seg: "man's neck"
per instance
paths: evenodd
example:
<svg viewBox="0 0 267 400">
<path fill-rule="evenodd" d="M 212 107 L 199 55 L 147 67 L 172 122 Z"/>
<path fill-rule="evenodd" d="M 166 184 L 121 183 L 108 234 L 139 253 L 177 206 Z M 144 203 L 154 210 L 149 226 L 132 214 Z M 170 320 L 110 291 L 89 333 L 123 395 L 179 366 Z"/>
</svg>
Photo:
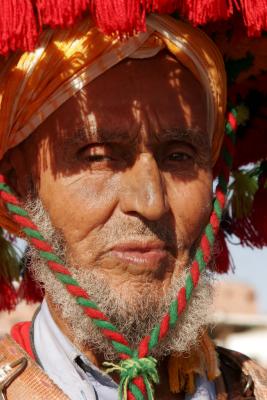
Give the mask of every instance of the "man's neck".
<svg viewBox="0 0 267 400">
<path fill-rule="evenodd" d="M 71 343 L 75 344 L 76 347 L 84 354 L 87 359 L 99 368 L 100 368 L 104 360 L 104 358 L 102 354 L 98 354 L 90 349 L 88 345 L 84 345 L 79 343 L 76 341 L 73 333 L 67 321 L 60 316 L 58 311 L 58 307 L 56 307 L 49 296 L 46 296 L 46 299 L 49 310 L 52 317 L 54 321 L 62 333 L 69 339 Z"/>
</svg>

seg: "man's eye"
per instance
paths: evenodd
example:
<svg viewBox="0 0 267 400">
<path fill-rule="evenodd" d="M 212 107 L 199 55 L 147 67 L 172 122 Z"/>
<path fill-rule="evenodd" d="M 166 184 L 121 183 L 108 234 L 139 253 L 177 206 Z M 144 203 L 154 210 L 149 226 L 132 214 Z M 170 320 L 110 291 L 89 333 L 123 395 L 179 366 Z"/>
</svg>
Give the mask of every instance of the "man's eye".
<svg viewBox="0 0 267 400">
<path fill-rule="evenodd" d="M 109 146 L 100 144 L 101 145 L 97 145 L 87 146 L 83 148 L 79 151 L 79 158 L 85 162 L 94 163 L 109 162 L 114 160 L 113 155 L 114 152 L 112 150 Z"/>
<path fill-rule="evenodd" d="M 99 162 L 108 161 L 112 161 L 112 158 L 108 156 L 104 155 L 100 155 L 94 154 L 95 155 L 90 155 L 85 157 L 85 160 L 89 162 Z"/>
<path fill-rule="evenodd" d="M 175 152 L 171 154 L 168 157 L 169 160 L 172 161 L 187 161 L 192 159 L 192 156 L 190 154 L 183 152 Z"/>
</svg>

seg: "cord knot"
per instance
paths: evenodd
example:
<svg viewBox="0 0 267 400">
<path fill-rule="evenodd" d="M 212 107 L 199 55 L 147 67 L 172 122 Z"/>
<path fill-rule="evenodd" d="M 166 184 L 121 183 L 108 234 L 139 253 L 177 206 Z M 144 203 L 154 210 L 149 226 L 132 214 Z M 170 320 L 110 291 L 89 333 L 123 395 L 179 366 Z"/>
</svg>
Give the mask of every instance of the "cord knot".
<svg viewBox="0 0 267 400">
<path fill-rule="evenodd" d="M 159 378 L 156 366 L 157 364 L 157 360 L 150 356 L 145 358 L 141 358 L 135 357 L 125 360 L 123 360 L 118 364 L 107 362 L 103 362 L 104 367 L 108 367 L 106 371 L 107 373 L 118 372 L 120 375 L 119 394 L 119 398 L 123 400 L 127 400 L 127 390 L 130 389 L 131 390 L 132 385 L 132 380 L 137 377 L 141 376 L 144 380 L 149 400 L 153 400 L 153 390 L 152 383 L 159 384 Z"/>
</svg>

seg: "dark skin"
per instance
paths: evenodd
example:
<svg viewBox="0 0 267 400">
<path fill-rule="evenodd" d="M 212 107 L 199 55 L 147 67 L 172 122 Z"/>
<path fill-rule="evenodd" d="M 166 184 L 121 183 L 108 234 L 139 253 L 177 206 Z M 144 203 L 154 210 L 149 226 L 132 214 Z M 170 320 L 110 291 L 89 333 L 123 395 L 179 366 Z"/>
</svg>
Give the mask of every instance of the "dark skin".
<svg viewBox="0 0 267 400">
<path fill-rule="evenodd" d="M 211 208 L 211 194 L 212 180 L 206 104 L 204 90 L 189 71 L 168 54 L 163 52 L 151 59 L 124 61 L 103 74 L 65 103 L 56 111 L 24 142 L 9 152 L 2 165 L 2 170 L 8 171 L 12 184 L 23 201 L 30 188 L 35 188 L 49 214 L 54 225 L 64 235 L 70 254 L 82 268 L 98 268 L 109 280 L 111 286 L 127 299 L 136 298 L 142 295 L 148 287 L 160 297 L 166 292 L 171 282 L 190 259 L 192 248 L 197 242 L 201 232 L 208 220 Z M 144 239 L 144 249 L 136 243 L 136 235 L 127 234 L 127 227 L 140 220 L 152 228 L 168 226 L 172 239 L 167 243 L 166 237 L 157 237 L 152 244 Z M 165 361 L 161 373 L 161 383 L 156 390 L 156 399 L 174 399 L 184 398 L 169 393 Z M 73 341 L 73 333 L 49 297 L 49 307 L 55 320 L 65 334 Z M 111 231 L 113 226 L 125 229 L 124 236 L 105 239 L 104 233 Z M 89 347 L 81 349 L 95 364 L 101 364 L 102 355 L 92 352 Z M 126 247 L 123 239 L 128 236 Z M 135 245 L 129 247 L 131 239 Z"/>
</svg>

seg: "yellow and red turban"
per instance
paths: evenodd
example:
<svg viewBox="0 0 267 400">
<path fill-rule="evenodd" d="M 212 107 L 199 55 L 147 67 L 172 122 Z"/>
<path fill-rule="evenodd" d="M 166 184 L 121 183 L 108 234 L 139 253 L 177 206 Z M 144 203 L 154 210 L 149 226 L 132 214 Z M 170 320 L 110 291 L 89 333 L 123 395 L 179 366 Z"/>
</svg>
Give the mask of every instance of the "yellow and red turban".
<svg viewBox="0 0 267 400">
<path fill-rule="evenodd" d="M 169 17 L 151 16 L 147 18 L 147 32 L 131 37 L 124 41 L 103 35 L 91 20 L 84 20 L 73 28 L 66 30 L 48 30 L 43 33 L 39 47 L 35 51 L 22 54 L 14 54 L 0 64 L 0 160 L 7 150 L 17 145 L 34 131 L 44 120 L 67 100 L 86 85 L 117 63 L 128 57 L 142 58 L 149 57 L 163 48 L 167 48 L 183 64 L 193 73 L 206 89 L 209 114 L 209 124 L 213 147 L 213 159 L 217 159 L 223 132 L 224 116 L 226 100 L 226 80 L 223 60 L 216 46 L 203 32 L 180 21 L 176 21 Z"/>
</svg>

